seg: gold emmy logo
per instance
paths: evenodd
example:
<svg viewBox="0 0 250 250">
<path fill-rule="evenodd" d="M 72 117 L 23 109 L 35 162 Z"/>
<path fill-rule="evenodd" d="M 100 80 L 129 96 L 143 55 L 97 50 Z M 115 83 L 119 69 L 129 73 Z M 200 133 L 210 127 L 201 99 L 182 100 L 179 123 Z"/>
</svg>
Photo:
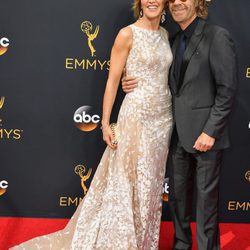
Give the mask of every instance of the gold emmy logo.
<svg viewBox="0 0 250 250">
<path fill-rule="evenodd" d="M 0 56 L 6 53 L 8 49 L 9 43 L 9 39 L 5 37 L 1 38 L 0 39 Z"/>
<path fill-rule="evenodd" d="M 4 104 L 5 98 L 5 97 L 1 97 L 0 102 L 0 108 L 1 110 Z"/>
<path fill-rule="evenodd" d="M 82 22 L 80 27 L 81 27 L 82 32 L 86 34 L 88 38 L 88 45 L 91 52 L 91 55 L 92 57 L 95 56 L 95 52 L 96 52 L 95 48 L 93 46 L 92 41 L 98 36 L 99 30 L 99 25 L 96 26 L 94 33 L 91 33 L 92 29 L 93 31 L 93 26 L 91 22 L 87 21 L 83 21 L 85 22 Z"/>
<path fill-rule="evenodd" d="M 77 165 L 75 168 L 75 173 L 80 176 L 81 180 L 81 185 L 84 191 L 84 195 L 86 195 L 86 194 L 88 190 L 88 189 L 85 184 L 86 181 L 90 178 L 92 171 L 92 169 L 89 169 L 88 173 L 85 175 L 84 175 L 86 171 L 86 169 L 84 165 Z"/>
<path fill-rule="evenodd" d="M 247 171 L 245 174 L 245 178 L 249 183 L 250 181 L 250 171 Z"/>
<path fill-rule="evenodd" d="M 1 182 L 0 180 L 0 196 L 1 196 L 5 193 L 6 193 L 8 186 L 8 182 L 6 180 L 2 180 Z"/>
<path fill-rule="evenodd" d="M 23 130 L 16 128 L 4 128 L 2 123 L 4 119 L 0 118 L 0 140 L 7 139 L 7 140 L 12 139 L 17 140 L 21 139 L 21 138 L 23 131 Z M 0 109 L 2 109 L 4 105 L 5 101 L 5 97 L 4 96 L 0 98 Z"/>
</svg>

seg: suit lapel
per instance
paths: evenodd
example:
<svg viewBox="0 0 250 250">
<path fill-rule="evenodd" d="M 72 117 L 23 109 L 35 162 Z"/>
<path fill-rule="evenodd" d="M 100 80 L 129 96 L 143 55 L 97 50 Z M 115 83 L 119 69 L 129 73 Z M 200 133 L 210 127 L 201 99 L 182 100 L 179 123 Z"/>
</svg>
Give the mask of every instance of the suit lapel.
<svg viewBox="0 0 250 250">
<path fill-rule="evenodd" d="M 192 36 L 184 54 L 183 59 L 183 63 L 181 69 L 180 77 L 181 77 L 180 81 L 180 85 L 179 90 L 185 85 L 184 79 L 185 81 L 185 74 L 189 63 L 199 44 L 203 34 L 203 30 L 206 23 L 204 20 L 200 19 L 199 20 L 199 21 L 193 35 Z"/>
</svg>

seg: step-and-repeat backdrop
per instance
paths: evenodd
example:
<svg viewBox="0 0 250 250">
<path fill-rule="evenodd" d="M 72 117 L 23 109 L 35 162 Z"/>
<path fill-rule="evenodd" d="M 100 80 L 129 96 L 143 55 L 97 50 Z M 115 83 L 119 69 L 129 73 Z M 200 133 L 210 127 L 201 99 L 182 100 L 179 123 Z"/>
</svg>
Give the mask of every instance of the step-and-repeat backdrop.
<svg viewBox="0 0 250 250">
<path fill-rule="evenodd" d="M 131 9 L 132 0 L 94 0 L 90 1 L 80 0 L 71 1 L 65 0 L 21 0 L 6 1 L 0 0 L 0 165 L 0 216 L 67 218 L 71 216 L 84 195 L 87 191 L 105 147 L 102 138 L 100 127 L 102 100 L 109 68 L 110 51 L 115 37 L 120 28 L 133 22 L 133 15 Z M 235 42 L 238 58 L 239 86 L 231 119 L 231 129 L 232 147 L 225 151 L 221 176 L 220 209 L 221 222 L 249 222 L 250 198 L 250 88 L 250 47 L 249 16 L 250 4 L 249 0 L 213 0 L 210 5 L 210 14 L 209 21 L 226 27 L 231 33 Z M 169 219 L 168 201 L 168 178 L 164 186 L 164 202 L 163 219 Z M 111 121 L 115 121 L 123 95 L 120 89 Z M 172 35 L 178 30 L 169 16 L 165 25 Z"/>
</svg>

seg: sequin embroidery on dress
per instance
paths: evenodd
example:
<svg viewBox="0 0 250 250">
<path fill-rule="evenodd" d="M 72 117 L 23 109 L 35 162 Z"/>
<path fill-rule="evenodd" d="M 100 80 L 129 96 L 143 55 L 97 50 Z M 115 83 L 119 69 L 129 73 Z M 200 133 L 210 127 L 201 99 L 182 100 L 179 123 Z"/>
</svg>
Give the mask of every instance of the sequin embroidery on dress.
<svg viewBox="0 0 250 250">
<path fill-rule="evenodd" d="M 172 60 L 172 55 L 168 40 L 168 35 L 164 28 L 154 31 L 144 29 L 132 24 L 133 44 L 126 63 L 127 74 L 139 78 L 138 87 L 132 92 L 126 95 L 121 106 L 117 122 L 119 131 L 118 146 L 117 150 L 113 150 L 107 147 L 103 155 L 88 192 L 67 225 L 63 230 L 33 239 L 11 249 L 33 250 L 37 249 L 52 250 L 152 250 L 158 249 L 162 202 L 162 190 L 169 144 L 172 130 L 172 117 L 171 96 L 168 84 L 168 73 Z"/>
</svg>

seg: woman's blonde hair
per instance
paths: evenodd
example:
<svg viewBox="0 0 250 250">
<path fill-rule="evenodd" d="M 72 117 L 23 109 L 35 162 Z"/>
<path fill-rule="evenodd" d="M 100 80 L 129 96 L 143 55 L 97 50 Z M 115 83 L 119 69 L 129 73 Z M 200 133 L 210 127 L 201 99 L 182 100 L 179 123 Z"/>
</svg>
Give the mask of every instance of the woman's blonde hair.
<svg viewBox="0 0 250 250">
<path fill-rule="evenodd" d="M 140 16 L 141 4 L 141 0 L 134 0 L 134 2 L 132 8 L 132 9 L 134 13 L 134 16 L 137 20 Z M 165 9 L 167 9 L 167 0 L 166 1 L 164 10 Z"/>
</svg>

